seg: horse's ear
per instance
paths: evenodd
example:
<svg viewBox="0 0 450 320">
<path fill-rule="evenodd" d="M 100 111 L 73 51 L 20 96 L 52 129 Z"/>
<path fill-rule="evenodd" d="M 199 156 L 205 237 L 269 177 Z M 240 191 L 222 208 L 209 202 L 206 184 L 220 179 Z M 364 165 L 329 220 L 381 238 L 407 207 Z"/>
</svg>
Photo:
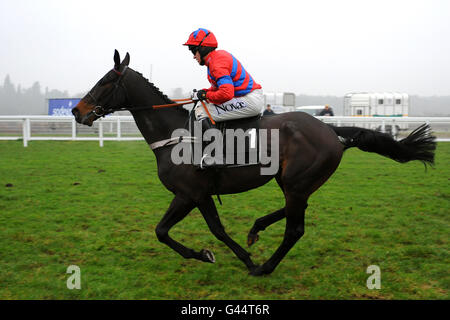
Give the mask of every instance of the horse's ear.
<svg viewBox="0 0 450 320">
<path fill-rule="evenodd" d="M 118 51 L 117 50 L 116 48 L 114 55 L 115 70 L 116 69 L 117 71 L 120 65 L 120 55 Z"/>
<path fill-rule="evenodd" d="M 121 64 L 121 66 L 128 66 L 130 61 L 130 56 L 128 52 L 127 52 L 125 57 Z"/>
</svg>

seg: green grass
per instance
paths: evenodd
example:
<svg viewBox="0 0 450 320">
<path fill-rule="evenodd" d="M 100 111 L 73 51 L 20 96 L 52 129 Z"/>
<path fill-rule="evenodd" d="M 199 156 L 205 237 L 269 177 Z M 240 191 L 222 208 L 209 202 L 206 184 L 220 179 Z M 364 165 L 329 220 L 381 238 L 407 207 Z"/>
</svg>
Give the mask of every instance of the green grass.
<svg viewBox="0 0 450 320">
<path fill-rule="evenodd" d="M 197 209 L 173 228 L 171 234 L 175 239 L 196 250 L 207 248 L 215 252 L 217 263 L 209 264 L 183 258 L 157 240 L 154 230 L 173 197 L 158 180 L 154 156 L 145 142 L 106 142 L 102 149 L 97 142 L 60 142 L 32 141 L 26 149 L 20 141 L 0 142 L 0 299 L 449 299 L 449 265 L 450 143 L 438 144 L 435 168 L 425 171 L 421 163 L 400 164 L 376 155 L 352 149 L 347 151 L 339 168 L 329 181 L 310 198 L 306 219 L 306 233 L 271 275 L 262 277 L 249 277 L 245 267 L 226 246 L 213 237 Z M 222 221 L 231 237 L 245 247 L 247 234 L 255 219 L 283 207 L 283 195 L 273 181 L 263 187 L 241 194 L 222 196 L 223 206 L 218 208 Z M 249 249 L 255 262 L 261 263 L 270 257 L 280 243 L 284 232 L 284 220 L 260 233 L 260 240 Z M 65 272 L 70 264 L 81 267 L 81 290 L 70 290 L 65 286 L 69 275 Z M 366 286 L 368 265 L 378 265 L 381 270 L 381 290 L 369 290 Z"/>
</svg>

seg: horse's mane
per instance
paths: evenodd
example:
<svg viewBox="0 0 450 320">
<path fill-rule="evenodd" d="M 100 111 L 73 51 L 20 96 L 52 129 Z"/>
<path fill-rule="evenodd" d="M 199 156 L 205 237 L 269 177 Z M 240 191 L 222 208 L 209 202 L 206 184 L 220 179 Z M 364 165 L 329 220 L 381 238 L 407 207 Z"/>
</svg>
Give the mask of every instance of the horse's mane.
<svg viewBox="0 0 450 320">
<path fill-rule="evenodd" d="M 147 78 L 144 77 L 142 73 L 139 72 L 134 70 L 139 76 L 145 80 L 145 82 L 154 93 L 159 97 L 163 99 L 164 103 L 169 104 L 174 103 L 174 101 L 172 100 L 157 87 L 156 87 L 154 83 L 150 82 Z M 181 106 L 173 107 L 174 110 L 180 111 L 186 114 L 190 113 L 189 112 L 189 111 L 185 109 Z"/>
</svg>

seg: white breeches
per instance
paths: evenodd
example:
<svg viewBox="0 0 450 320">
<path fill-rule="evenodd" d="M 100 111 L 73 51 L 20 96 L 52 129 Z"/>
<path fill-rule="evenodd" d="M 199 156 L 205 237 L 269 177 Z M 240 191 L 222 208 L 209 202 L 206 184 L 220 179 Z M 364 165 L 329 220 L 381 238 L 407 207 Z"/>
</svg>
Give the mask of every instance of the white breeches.
<svg viewBox="0 0 450 320">
<path fill-rule="evenodd" d="M 264 106 L 264 97 L 261 89 L 257 89 L 244 96 L 234 98 L 222 104 L 218 105 L 210 103 L 206 103 L 209 112 L 214 121 L 220 122 L 235 119 L 251 117 L 260 114 Z M 195 113 L 196 119 L 199 120 L 208 116 L 201 103 L 199 103 L 196 108 Z"/>
</svg>

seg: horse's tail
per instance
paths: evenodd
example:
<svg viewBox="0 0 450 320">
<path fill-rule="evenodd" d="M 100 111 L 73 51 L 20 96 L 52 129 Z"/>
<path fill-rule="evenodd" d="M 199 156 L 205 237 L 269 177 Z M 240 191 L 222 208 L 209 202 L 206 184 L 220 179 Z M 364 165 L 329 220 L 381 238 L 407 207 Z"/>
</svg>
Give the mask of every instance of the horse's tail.
<svg viewBox="0 0 450 320">
<path fill-rule="evenodd" d="M 435 136 L 431 135 L 431 130 L 428 124 L 423 124 L 402 140 L 398 141 L 388 134 L 379 132 L 373 130 L 357 127 L 338 127 L 329 125 L 336 133 L 339 137 L 345 148 L 358 147 L 360 150 L 377 153 L 401 163 L 408 162 L 414 160 L 420 160 L 426 165 L 428 164 L 432 166 L 434 163 L 434 152 L 436 148 Z"/>
</svg>

